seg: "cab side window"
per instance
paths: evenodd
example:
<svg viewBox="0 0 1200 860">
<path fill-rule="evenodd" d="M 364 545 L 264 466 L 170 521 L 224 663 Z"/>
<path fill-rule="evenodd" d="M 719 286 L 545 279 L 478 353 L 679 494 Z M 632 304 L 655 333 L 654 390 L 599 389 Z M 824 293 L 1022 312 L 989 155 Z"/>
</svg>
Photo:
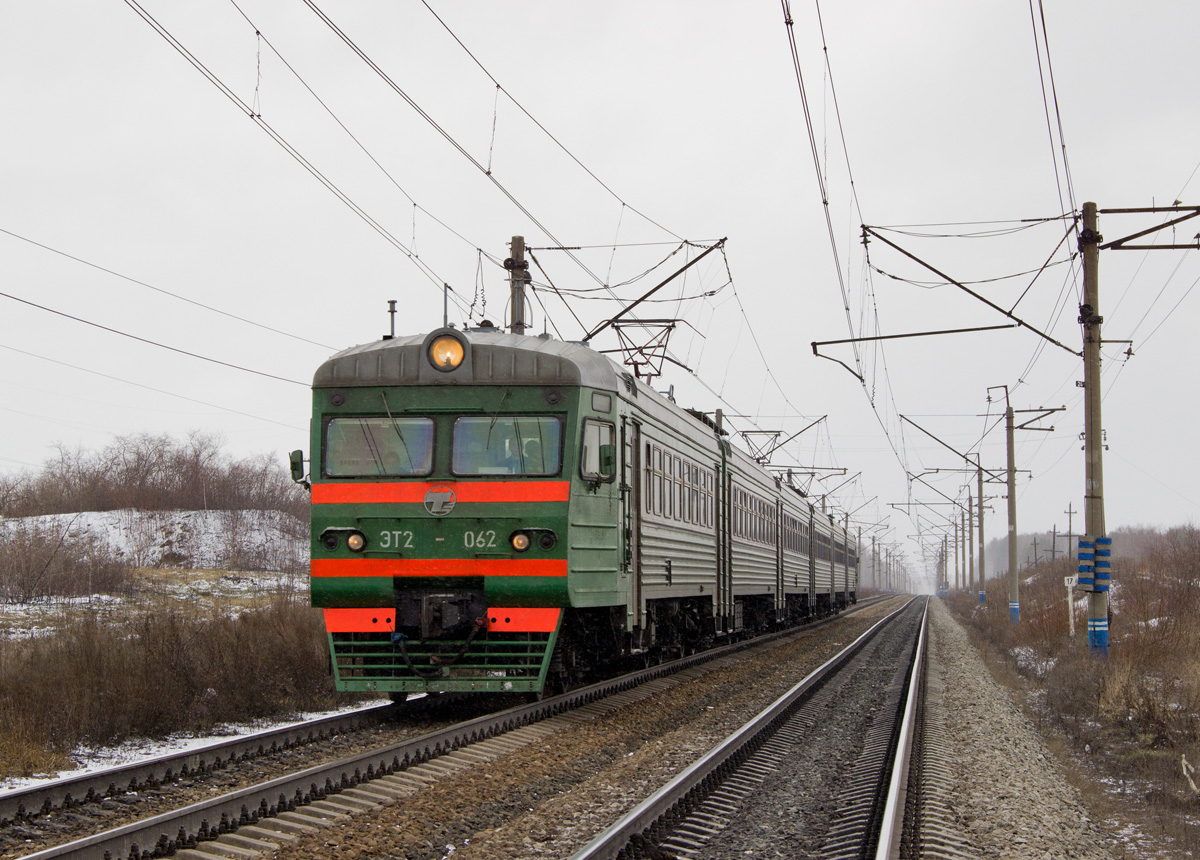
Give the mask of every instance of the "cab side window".
<svg viewBox="0 0 1200 860">
<path fill-rule="evenodd" d="M 582 478 L 594 481 L 611 481 L 615 475 L 615 429 L 613 424 L 592 419 L 585 419 L 583 428 L 581 457 L 580 461 Z"/>
</svg>

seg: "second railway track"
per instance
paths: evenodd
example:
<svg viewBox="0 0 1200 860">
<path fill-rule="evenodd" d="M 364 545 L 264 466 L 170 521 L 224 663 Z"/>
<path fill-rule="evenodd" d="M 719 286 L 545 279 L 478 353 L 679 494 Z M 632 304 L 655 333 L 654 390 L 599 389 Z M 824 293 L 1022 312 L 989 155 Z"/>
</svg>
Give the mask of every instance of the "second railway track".
<svg viewBox="0 0 1200 860">
<path fill-rule="evenodd" d="M 874 856 L 889 807 L 889 789 L 923 620 L 922 600 L 884 619 L 836 657 L 812 673 L 656 793 L 574 855 L 573 860 L 629 860 L 640 858 L 813 857 L 835 859 Z"/>
</svg>

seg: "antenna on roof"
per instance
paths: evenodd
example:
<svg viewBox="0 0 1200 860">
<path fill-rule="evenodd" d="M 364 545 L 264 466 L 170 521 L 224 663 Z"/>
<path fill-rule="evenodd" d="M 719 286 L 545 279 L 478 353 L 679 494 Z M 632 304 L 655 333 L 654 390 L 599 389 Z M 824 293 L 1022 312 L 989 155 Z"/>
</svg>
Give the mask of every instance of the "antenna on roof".
<svg viewBox="0 0 1200 860">
<path fill-rule="evenodd" d="M 390 334 L 384 336 L 383 340 L 394 339 L 395 335 L 395 330 L 396 300 L 388 300 L 390 320 Z"/>
</svg>

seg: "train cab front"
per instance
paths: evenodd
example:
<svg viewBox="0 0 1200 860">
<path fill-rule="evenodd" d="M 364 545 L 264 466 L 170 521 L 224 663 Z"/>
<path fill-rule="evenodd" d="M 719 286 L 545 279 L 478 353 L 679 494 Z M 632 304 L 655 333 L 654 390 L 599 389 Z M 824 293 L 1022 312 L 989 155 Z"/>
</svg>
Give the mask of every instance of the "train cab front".
<svg viewBox="0 0 1200 860">
<path fill-rule="evenodd" d="M 419 342 L 398 343 L 393 350 L 376 350 L 374 377 L 339 385 L 319 374 L 314 389 L 312 481 L 312 604 L 324 611 L 336 684 L 339 689 L 399 693 L 446 691 L 536 692 L 542 689 L 567 598 L 567 532 L 570 480 L 564 477 L 563 454 L 570 430 L 568 393 L 561 386 L 472 384 L 469 337 L 453 330 L 441 330 Z"/>
</svg>

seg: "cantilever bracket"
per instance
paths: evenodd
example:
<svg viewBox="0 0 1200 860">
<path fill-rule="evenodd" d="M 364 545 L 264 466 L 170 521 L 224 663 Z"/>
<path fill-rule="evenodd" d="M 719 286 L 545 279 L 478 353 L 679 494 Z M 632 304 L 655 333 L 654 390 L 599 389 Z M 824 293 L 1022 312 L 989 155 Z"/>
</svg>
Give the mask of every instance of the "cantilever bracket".
<svg viewBox="0 0 1200 860">
<path fill-rule="evenodd" d="M 1112 241 L 1099 246 L 1101 250 L 1193 250 L 1200 249 L 1200 234 L 1198 234 L 1195 243 L 1162 245 L 1146 244 L 1131 245 L 1126 243 L 1200 216 L 1200 206 L 1171 206 L 1163 207 L 1125 208 L 1100 210 L 1100 214 L 1125 214 L 1167 212 L 1183 212 L 1187 213 L 1164 223 Z"/>
</svg>

